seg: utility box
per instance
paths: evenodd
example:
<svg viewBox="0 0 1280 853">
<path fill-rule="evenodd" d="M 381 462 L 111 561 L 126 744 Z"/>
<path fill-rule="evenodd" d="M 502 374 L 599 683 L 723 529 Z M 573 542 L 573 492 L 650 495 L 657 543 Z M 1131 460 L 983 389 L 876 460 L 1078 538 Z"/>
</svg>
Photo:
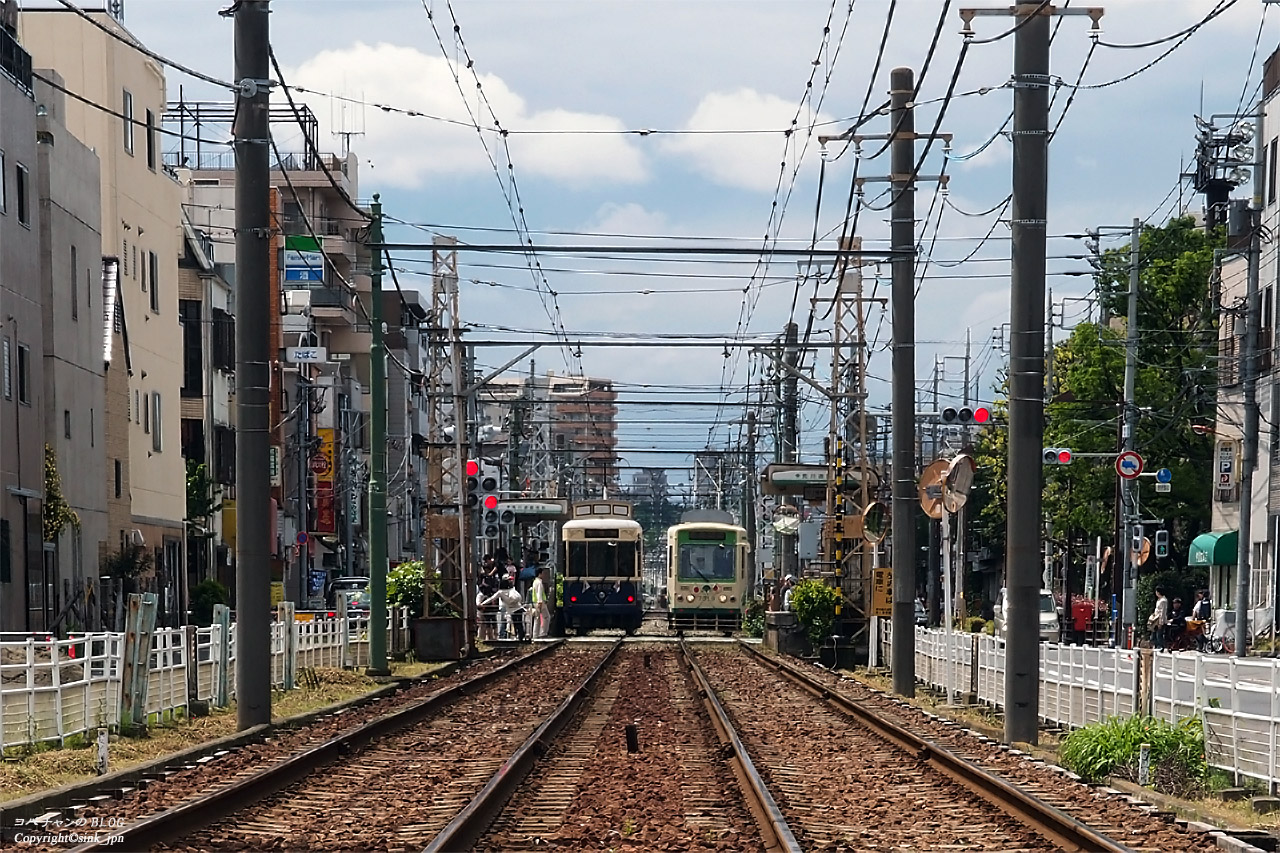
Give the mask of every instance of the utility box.
<svg viewBox="0 0 1280 853">
<path fill-rule="evenodd" d="M 465 624 L 463 618 L 451 617 L 415 618 L 412 623 L 415 655 L 419 662 L 457 660 L 463 658 L 466 647 Z"/>
<path fill-rule="evenodd" d="M 811 653 L 807 636 L 804 630 L 799 624 L 794 613 L 787 611 L 767 611 L 764 642 L 765 647 L 774 651 L 798 657 L 802 657 Z"/>
</svg>

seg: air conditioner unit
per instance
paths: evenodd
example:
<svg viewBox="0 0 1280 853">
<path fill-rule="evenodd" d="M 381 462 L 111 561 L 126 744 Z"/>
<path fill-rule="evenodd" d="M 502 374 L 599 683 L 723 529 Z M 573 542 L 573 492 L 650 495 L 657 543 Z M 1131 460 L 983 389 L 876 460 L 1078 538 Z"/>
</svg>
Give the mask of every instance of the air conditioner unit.
<svg viewBox="0 0 1280 853">
<path fill-rule="evenodd" d="M 307 290 L 287 290 L 284 292 L 285 300 L 286 314 L 305 314 L 309 313 L 311 306 L 311 291 Z"/>
</svg>

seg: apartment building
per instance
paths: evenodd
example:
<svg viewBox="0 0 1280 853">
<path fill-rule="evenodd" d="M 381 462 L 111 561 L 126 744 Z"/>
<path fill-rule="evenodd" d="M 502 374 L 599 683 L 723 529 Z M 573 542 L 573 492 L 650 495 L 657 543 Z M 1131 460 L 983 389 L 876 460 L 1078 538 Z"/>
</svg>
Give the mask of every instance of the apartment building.
<svg viewBox="0 0 1280 853">
<path fill-rule="evenodd" d="M 54 617 L 53 578 L 45 566 L 41 520 L 44 492 L 43 448 L 45 433 L 43 362 L 44 337 L 40 267 L 39 213 L 36 195 L 38 156 L 31 56 L 18 41 L 16 4 L 0 1 L 0 248 L 0 400 L 0 630 L 13 631 L 43 630 Z"/>
<path fill-rule="evenodd" d="M 69 89 L 91 103 L 68 98 L 65 108 L 67 130 L 97 153 L 101 166 L 102 245 L 104 254 L 118 259 L 113 294 L 121 332 L 123 376 L 108 374 L 106 423 L 109 533 L 104 556 L 121 555 L 147 565 L 142 587 L 158 592 L 160 624 L 173 624 L 181 618 L 185 530 L 185 468 L 180 439 L 180 391 L 182 383 L 182 332 L 178 312 L 177 264 L 182 252 L 180 190 L 174 174 L 163 163 L 158 128 L 167 98 L 163 68 L 140 51 L 135 37 L 111 13 L 90 12 L 91 21 L 65 9 L 38 9 L 21 12 L 22 39 L 38 66 L 56 69 Z M 90 104 L 108 105 L 110 113 Z"/>
<path fill-rule="evenodd" d="M 57 491 L 75 519 L 49 525 L 45 535 L 53 534 L 52 551 L 45 554 L 52 575 L 55 621 L 49 629 L 84 629 L 97 623 L 99 552 L 108 540 L 104 335 L 110 332 L 103 312 L 100 175 L 98 158 L 90 148 L 71 135 L 64 124 L 66 97 L 57 88 L 37 80 L 35 86 L 38 108 L 37 120 L 39 232 L 42 287 L 45 443 L 58 476 Z M 46 498 L 51 507 L 58 502 L 52 478 L 46 480 Z M 55 71 L 42 69 L 41 75 L 59 85 L 63 83 Z"/>
</svg>

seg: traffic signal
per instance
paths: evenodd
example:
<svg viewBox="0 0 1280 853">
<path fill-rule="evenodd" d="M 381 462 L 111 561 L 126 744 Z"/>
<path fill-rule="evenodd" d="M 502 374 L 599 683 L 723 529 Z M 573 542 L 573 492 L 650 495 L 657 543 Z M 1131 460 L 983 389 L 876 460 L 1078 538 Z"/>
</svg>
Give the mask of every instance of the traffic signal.
<svg viewBox="0 0 1280 853">
<path fill-rule="evenodd" d="M 465 464 L 466 506 L 471 507 L 479 506 L 479 496 L 481 463 L 477 460 L 467 460 Z"/>
<path fill-rule="evenodd" d="M 1169 556 L 1169 530 L 1161 529 L 1155 532 L 1155 557 L 1162 558 Z"/>
<path fill-rule="evenodd" d="M 1131 528 L 1131 551 L 1137 554 L 1141 554 L 1144 542 L 1144 527 L 1140 524 L 1134 524 Z"/>
<path fill-rule="evenodd" d="M 989 422 L 991 418 L 991 411 L 985 407 L 979 407 L 973 408 L 966 406 L 961 408 L 949 407 L 944 408 L 941 413 L 941 423 L 946 424 L 955 424 L 968 425 L 974 423 L 982 425 Z"/>
<path fill-rule="evenodd" d="M 1045 448 L 1042 452 L 1042 457 L 1044 464 L 1070 464 L 1073 459 L 1072 449 L 1066 448 Z"/>
<path fill-rule="evenodd" d="M 515 512 L 509 509 L 502 509 L 500 512 L 500 522 L 505 525 L 513 524 L 516 521 Z"/>
<path fill-rule="evenodd" d="M 478 489 L 481 517 L 481 536 L 486 539 L 498 539 L 500 535 L 500 514 L 498 509 L 500 484 L 500 470 L 495 466 L 485 465 L 480 472 Z"/>
</svg>

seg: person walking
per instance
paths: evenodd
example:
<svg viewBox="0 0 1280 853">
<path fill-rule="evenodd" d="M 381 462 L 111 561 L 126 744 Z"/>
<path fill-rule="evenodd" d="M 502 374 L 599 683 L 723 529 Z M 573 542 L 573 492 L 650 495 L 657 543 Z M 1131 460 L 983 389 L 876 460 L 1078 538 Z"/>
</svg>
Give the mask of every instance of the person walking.
<svg viewBox="0 0 1280 853">
<path fill-rule="evenodd" d="M 787 575 L 784 580 L 783 585 L 783 594 L 782 609 L 789 612 L 792 608 L 792 597 L 796 583 L 796 579 L 794 575 Z"/>
<path fill-rule="evenodd" d="M 550 616 L 544 580 L 545 568 L 537 567 L 530 593 L 530 602 L 532 606 L 533 634 L 534 639 L 544 638 L 548 635 Z"/>
<path fill-rule="evenodd" d="M 523 617 L 523 599 L 511 580 L 505 578 L 500 581 L 500 588 L 486 603 L 490 601 L 496 603 L 498 619 L 498 639 L 517 639 L 523 641 L 525 636 Z"/>
<path fill-rule="evenodd" d="M 1152 645 L 1158 649 L 1164 649 L 1166 632 L 1169 616 L 1169 604 L 1163 587 L 1155 587 L 1156 600 L 1153 610 L 1148 620 L 1148 628 L 1151 632 Z"/>
</svg>

